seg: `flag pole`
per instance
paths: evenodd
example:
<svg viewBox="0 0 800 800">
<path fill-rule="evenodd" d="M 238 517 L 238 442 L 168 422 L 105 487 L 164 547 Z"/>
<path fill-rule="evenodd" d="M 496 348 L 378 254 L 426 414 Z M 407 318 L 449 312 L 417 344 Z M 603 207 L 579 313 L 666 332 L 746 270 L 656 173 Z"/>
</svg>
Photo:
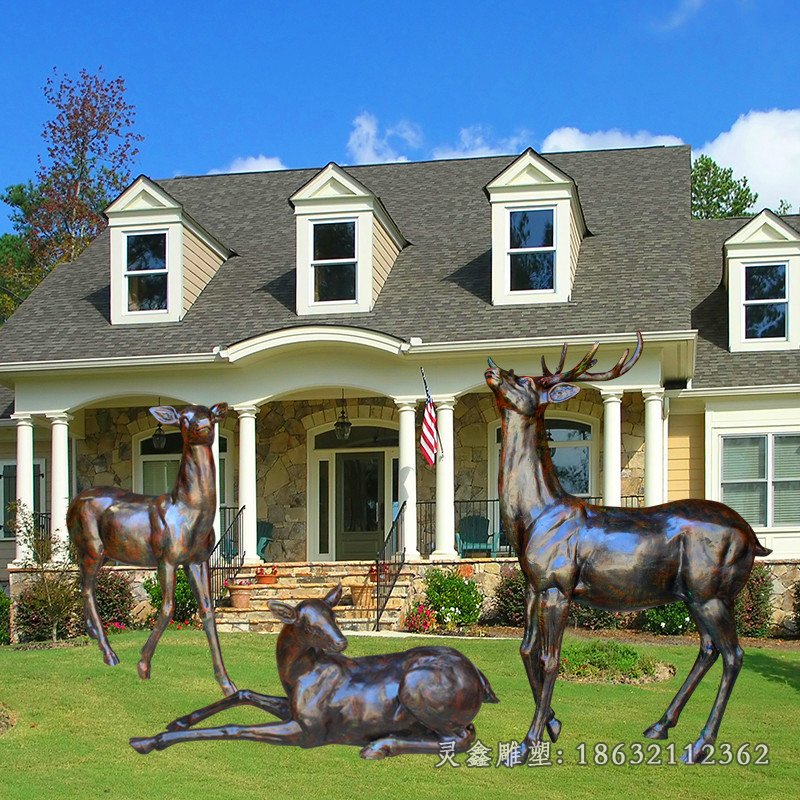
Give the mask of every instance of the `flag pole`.
<svg viewBox="0 0 800 800">
<path fill-rule="evenodd" d="M 425 373 L 423 367 L 419 367 L 422 378 L 427 400 L 433 403 Z M 434 427 L 436 437 L 438 445 L 439 455 L 440 461 L 444 456 L 444 452 L 438 429 L 438 419 L 437 423 Z"/>
</svg>

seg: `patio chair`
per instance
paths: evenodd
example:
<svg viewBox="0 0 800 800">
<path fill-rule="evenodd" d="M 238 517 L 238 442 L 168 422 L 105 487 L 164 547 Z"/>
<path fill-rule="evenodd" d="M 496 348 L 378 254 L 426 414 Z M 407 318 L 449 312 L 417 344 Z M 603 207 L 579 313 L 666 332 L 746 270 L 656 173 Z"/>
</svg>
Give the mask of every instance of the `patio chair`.
<svg viewBox="0 0 800 800">
<path fill-rule="evenodd" d="M 494 537 L 490 537 L 489 530 L 490 519 L 477 515 L 471 515 L 461 519 L 456 537 L 456 547 L 463 558 L 469 553 L 485 551 L 495 558 L 496 552 Z"/>
<path fill-rule="evenodd" d="M 237 542 L 231 537 L 222 536 L 221 545 L 221 552 L 223 559 L 227 562 L 232 562 L 239 554 Z"/>
<path fill-rule="evenodd" d="M 257 520 L 257 540 L 256 553 L 261 560 L 265 561 L 266 548 L 273 539 L 274 523 L 264 520 Z"/>
</svg>

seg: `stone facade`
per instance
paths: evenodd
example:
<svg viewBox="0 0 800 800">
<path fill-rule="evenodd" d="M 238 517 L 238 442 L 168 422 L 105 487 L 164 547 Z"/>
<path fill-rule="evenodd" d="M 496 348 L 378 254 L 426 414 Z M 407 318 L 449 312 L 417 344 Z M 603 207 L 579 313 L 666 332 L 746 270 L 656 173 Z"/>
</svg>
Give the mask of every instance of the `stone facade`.
<svg viewBox="0 0 800 800">
<path fill-rule="evenodd" d="M 795 587 L 800 585 L 800 560 L 791 561 L 759 562 L 766 566 L 772 574 L 773 584 L 772 588 L 773 624 L 777 633 L 781 635 L 800 635 L 794 616 L 794 595 Z"/>
</svg>

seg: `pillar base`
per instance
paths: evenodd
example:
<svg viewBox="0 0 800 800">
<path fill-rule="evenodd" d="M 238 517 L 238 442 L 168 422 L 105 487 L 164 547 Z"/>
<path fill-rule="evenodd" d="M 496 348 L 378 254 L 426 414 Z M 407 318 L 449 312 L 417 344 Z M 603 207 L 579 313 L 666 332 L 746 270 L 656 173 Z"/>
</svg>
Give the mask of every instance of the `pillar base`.
<svg viewBox="0 0 800 800">
<path fill-rule="evenodd" d="M 243 568 L 264 566 L 267 562 L 264 561 L 256 555 L 251 556 L 246 554 L 242 565 Z"/>
<path fill-rule="evenodd" d="M 444 561 L 449 561 L 460 560 L 460 556 L 458 552 L 454 550 L 436 550 L 431 553 L 429 557 L 431 561 L 437 560 Z"/>
<path fill-rule="evenodd" d="M 406 549 L 404 559 L 406 561 L 417 561 L 421 560 L 421 555 L 418 550 L 409 551 L 407 547 Z"/>
</svg>

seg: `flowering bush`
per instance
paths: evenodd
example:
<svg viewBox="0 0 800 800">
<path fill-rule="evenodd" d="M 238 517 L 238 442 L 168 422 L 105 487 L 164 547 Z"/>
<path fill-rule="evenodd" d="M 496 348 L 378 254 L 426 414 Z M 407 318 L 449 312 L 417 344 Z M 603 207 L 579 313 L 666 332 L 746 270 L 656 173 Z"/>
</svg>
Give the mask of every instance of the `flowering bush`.
<svg viewBox="0 0 800 800">
<path fill-rule="evenodd" d="M 436 614 L 426 601 L 423 601 L 406 614 L 405 621 L 407 630 L 418 633 L 429 632 L 433 631 L 436 626 Z"/>
<path fill-rule="evenodd" d="M 449 629 L 477 623 L 479 619 L 482 605 L 482 596 L 479 588 L 473 579 L 461 577 L 456 570 L 445 570 L 434 568 L 427 571 L 425 576 L 426 592 L 428 604 L 436 614 L 437 622 Z"/>
<path fill-rule="evenodd" d="M 380 562 L 379 569 L 375 564 L 371 565 L 368 575 L 370 580 L 375 581 L 379 573 L 384 578 L 389 575 L 389 566 L 388 562 Z"/>
<path fill-rule="evenodd" d="M 113 621 L 104 625 L 106 633 L 110 634 L 121 633 L 125 631 L 127 626 L 119 622 Z"/>
<path fill-rule="evenodd" d="M 277 575 L 278 571 L 277 566 L 273 565 L 269 566 L 259 567 L 255 570 L 255 576 L 266 576 Z"/>
<path fill-rule="evenodd" d="M 767 637 L 771 626 L 772 608 L 771 594 L 772 582 L 771 574 L 765 566 L 759 564 L 754 566 L 748 581 L 736 598 L 735 607 L 735 615 L 738 634 L 742 636 L 761 637 Z"/>
<path fill-rule="evenodd" d="M 99 571 L 96 580 L 96 598 L 99 615 L 105 626 L 109 626 L 112 623 L 118 623 L 123 630 L 132 626 L 132 612 L 134 604 L 134 598 L 130 583 L 125 574 L 115 570 L 104 568 Z M 118 628 L 113 632 L 119 632 Z"/>
<path fill-rule="evenodd" d="M 223 584 L 224 588 L 229 588 L 232 586 L 252 586 L 254 583 L 253 579 L 245 578 L 243 579 L 234 579 L 232 580 L 226 579 Z"/>
<path fill-rule="evenodd" d="M 800 580 L 794 586 L 793 592 L 794 600 L 794 607 L 793 605 L 795 631 L 800 633 Z"/>
<path fill-rule="evenodd" d="M 182 623 L 187 623 L 194 617 L 198 609 L 197 602 L 188 580 L 183 570 L 179 570 L 176 574 L 175 605 L 173 619 Z M 148 622 L 152 625 L 161 609 L 163 603 L 160 585 L 155 578 L 148 578 L 143 583 L 143 587 L 147 593 L 151 604 L 155 610 L 155 614 L 151 615 Z"/>
<path fill-rule="evenodd" d="M 644 628 L 651 633 L 669 635 L 683 634 L 695 630 L 695 625 L 684 602 L 680 601 L 668 605 L 647 609 L 644 614 Z"/>
</svg>

